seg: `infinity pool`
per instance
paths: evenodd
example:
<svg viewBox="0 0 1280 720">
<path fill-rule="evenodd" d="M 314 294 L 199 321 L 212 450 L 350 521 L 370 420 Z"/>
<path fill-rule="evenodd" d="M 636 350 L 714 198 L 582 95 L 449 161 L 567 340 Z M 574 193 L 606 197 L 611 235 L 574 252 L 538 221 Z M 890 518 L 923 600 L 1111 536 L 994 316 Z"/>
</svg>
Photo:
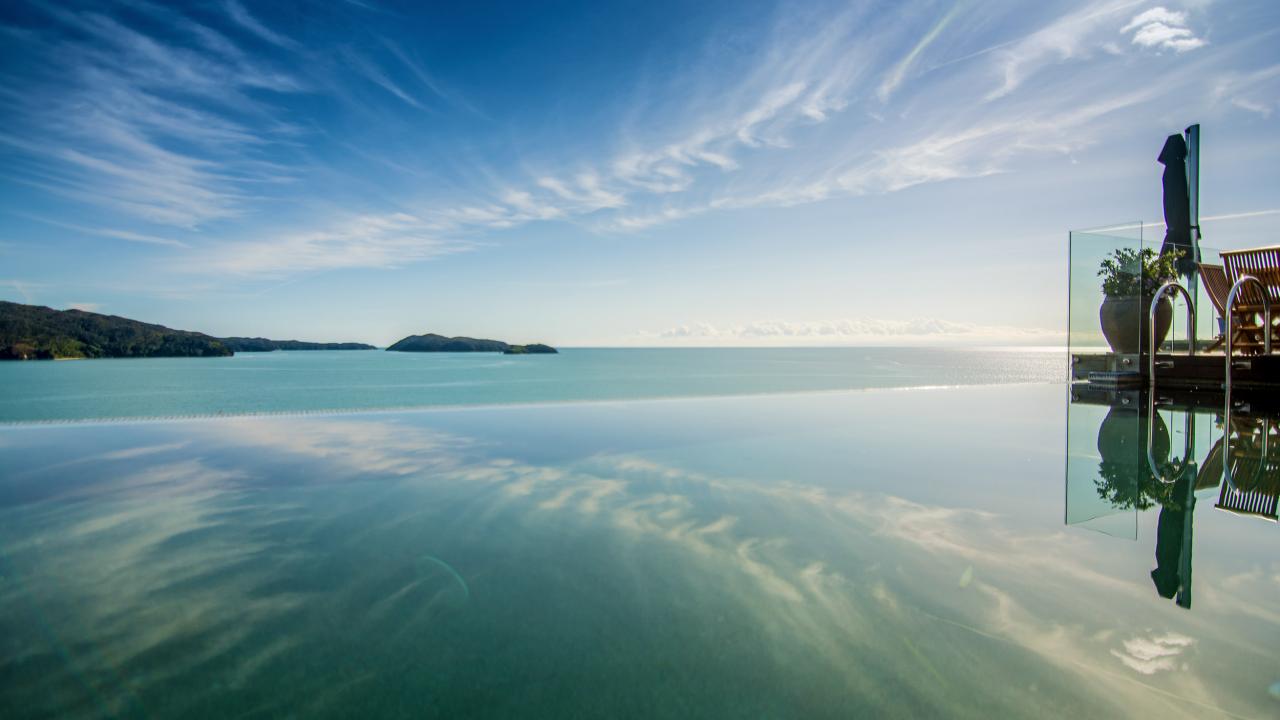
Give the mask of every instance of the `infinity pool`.
<svg viewBox="0 0 1280 720">
<path fill-rule="evenodd" d="M 751 717 L 1276 717 L 1280 712 L 1280 561 L 1275 524 L 1195 504 L 1195 603 L 1176 603 L 1152 583 L 1161 506 L 1128 509 L 1119 534 L 1076 522 L 1068 505 L 1106 499 L 1066 472 L 1066 391 L 1060 384 L 344 414 L 0 428 L 0 717 Z"/>
</svg>

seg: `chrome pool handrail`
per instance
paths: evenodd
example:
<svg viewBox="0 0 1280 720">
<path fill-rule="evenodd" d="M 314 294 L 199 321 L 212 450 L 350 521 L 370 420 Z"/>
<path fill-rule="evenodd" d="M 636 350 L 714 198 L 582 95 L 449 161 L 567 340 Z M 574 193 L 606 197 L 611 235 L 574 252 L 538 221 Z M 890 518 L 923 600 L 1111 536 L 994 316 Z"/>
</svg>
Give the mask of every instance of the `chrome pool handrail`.
<svg viewBox="0 0 1280 720">
<path fill-rule="evenodd" d="M 1264 354 L 1271 355 L 1271 304 L 1268 287 L 1255 277 L 1250 275 L 1242 275 L 1233 285 L 1228 295 L 1224 310 L 1225 318 L 1225 372 L 1224 389 L 1226 409 L 1223 416 L 1229 412 L 1230 404 L 1232 371 L 1233 311 L 1234 305 L 1240 290 L 1246 285 L 1250 283 L 1256 284 L 1261 290 L 1264 311 L 1263 336 Z"/>
<path fill-rule="evenodd" d="M 1166 293 L 1173 289 L 1181 293 L 1187 303 L 1188 329 L 1188 357 L 1195 356 L 1195 307 L 1190 295 L 1186 288 L 1176 282 L 1171 282 L 1166 283 L 1159 288 L 1154 295 L 1149 308 L 1148 327 L 1148 386 L 1153 390 L 1155 386 L 1156 350 L 1156 315 L 1160 301 Z"/>
</svg>

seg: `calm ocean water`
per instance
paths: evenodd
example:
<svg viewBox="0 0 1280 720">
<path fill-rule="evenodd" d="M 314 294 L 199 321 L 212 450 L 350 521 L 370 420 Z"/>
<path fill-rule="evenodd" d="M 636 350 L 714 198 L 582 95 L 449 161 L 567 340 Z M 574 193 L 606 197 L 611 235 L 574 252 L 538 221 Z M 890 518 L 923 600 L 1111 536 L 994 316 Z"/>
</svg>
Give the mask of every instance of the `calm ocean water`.
<svg viewBox="0 0 1280 720">
<path fill-rule="evenodd" d="M 876 388 L 1065 381 L 1066 351 L 891 348 L 686 349 L 568 349 L 558 355 L 509 357 L 495 354 L 411 353 L 360 351 L 243 353 L 231 358 L 176 358 L 0 363 L 0 422 L 286 412 L 737 395 Z"/>
</svg>

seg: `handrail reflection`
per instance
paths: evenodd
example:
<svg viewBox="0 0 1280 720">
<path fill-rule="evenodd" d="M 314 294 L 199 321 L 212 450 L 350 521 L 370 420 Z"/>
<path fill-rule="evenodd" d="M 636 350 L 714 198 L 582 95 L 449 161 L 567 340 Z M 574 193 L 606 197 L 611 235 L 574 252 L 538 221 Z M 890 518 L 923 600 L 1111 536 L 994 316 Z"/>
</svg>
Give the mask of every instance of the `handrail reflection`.
<svg viewBox="0 0 1280 720">
<path fill-rule="evenodd" d="M 1156 463 L 1153 452 L 1153 433 L 1147 432 L 1146 455 L 1149 469 L 1154 477 L 1159 481 L 1166 484 L 1174 484 L 1184 476 L 1188 471 L 1194 469 L 1194 413 L 1188 412 L 1185 420 L 1184 431 L 1184 450 L 1181 464 L 1169 460 L 1169 465 L 1180 466 L 1177 476 L 1173 478 L 1166 478 Z M 1155 399 L 1153 394 L 1148 403 L 1148 428 L 1154 427 Z"/>
</svg>

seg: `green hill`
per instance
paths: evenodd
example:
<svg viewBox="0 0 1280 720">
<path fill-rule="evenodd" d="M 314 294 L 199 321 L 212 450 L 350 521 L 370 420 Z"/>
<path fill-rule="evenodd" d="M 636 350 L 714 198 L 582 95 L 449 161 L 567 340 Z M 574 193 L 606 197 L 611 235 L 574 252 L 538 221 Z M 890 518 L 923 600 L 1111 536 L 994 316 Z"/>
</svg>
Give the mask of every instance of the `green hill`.
<svg viewBox="0 0 1280 720">
<path fill-rule="evenodd" d="M 177 330 L 120 317 L 76 310 L 61 311 L 45 307 L 0 301 L 0 360 L 91 358 L 214 356 L 229 356 L 239 351 L 312 350 L 373 350 L 374 346 L 361 343 L 317 343 L 292 340 L 279 341 L 262 338 L 217 338 L 200 333 Z"/>
<path fill-rule="evenodd" d="M 0 359 L 50 359 L 73 358 L 206 356 L 230 356 L 233 350 L 216 338 L 204 334 L 178 330 L 119 317 L 75 310 L 60 311 L 45 307 L 0 301 Z"/>
</svg>

